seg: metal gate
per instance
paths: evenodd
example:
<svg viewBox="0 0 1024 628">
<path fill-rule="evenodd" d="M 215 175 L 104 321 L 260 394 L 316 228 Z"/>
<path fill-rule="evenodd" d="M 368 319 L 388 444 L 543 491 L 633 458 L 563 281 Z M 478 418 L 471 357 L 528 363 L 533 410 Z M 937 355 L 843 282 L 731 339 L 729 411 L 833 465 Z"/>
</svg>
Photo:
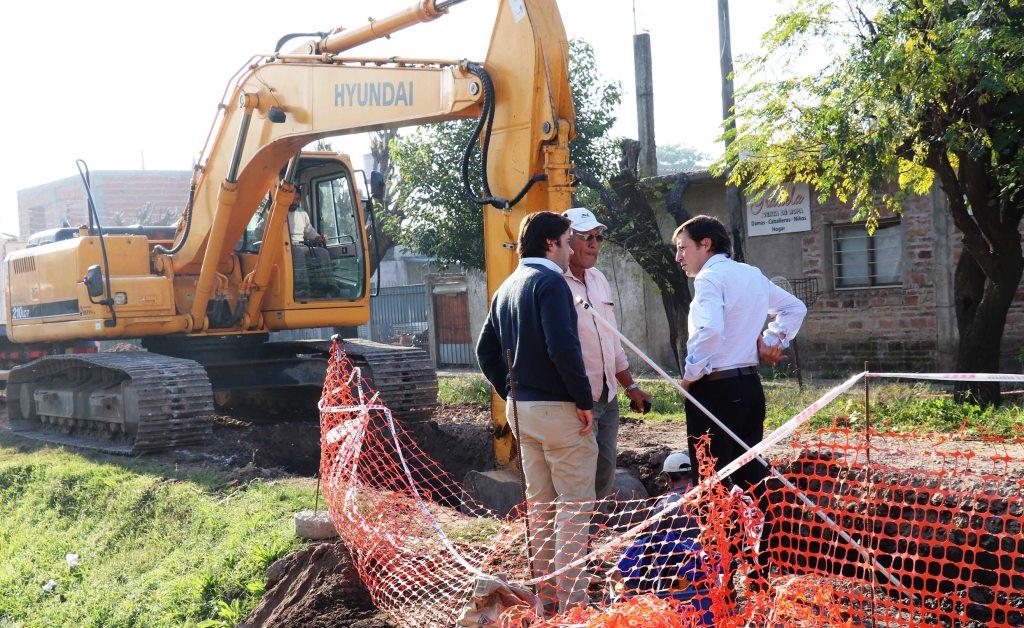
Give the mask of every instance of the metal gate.
<svg viewBox="0 0 1024 628">
<path fill-rule="evenodd" d="M 468 294 L 464 283 L 453 290 L 443 284 L 434 287 L 432 296 L 433 304 L 434 323 L 436 328 L 436 345 L 438 366 L 455 366 L 459 367 L 475 365 L 475 355 L 470 325 Z"/>
<path fill-rule="evenodd" d="M 370 331 L 372 340 L 388 344 L 404 346 L 415 346 L 430 352 L 429 342 L 427 286 L 423 284 L 401 286 L 382 287 L 377 295 L 371 298 L 371 310 Z"/>
</svg>

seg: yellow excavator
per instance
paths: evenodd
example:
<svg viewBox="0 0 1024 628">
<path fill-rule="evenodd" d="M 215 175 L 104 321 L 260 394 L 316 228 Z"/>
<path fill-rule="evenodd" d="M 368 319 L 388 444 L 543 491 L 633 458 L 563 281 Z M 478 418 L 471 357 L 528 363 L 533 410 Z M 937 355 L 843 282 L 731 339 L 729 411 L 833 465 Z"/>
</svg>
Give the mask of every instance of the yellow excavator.
<svg viewBox="0 0 1024 628">
<path fill-rule="evenodd" d="M 433 21 L 464 0 L 423 0 L 403 11 L 352 29 L 334 29 L 287 53 L 280 50 L 293 36 L 282 37 L 274 54 L 254 57 L 230 82 L 194 174 L 182 218 L 174 227 L 102 227 L 91 201 L 89 225 L 54 230 L 32 240 L 34 245 L 5 257 L 8 334 L 17 343 L 141 338 L 145 351 L 50 356 L 11 370 L 8 383 L 8 414 L 14 430 L 35 438 L 118 453 L 134 453 L 197 445 L 209 434 L 215 398 L 236 394 L 293 398 L 303 390 L 318 393 L 324 377 L 325 343 L 268 342 L 269 332 L 289 329 L 356 326 L 369 321 L 371 244 L 367 225 L 374 198 L 382 198 L 383 180 L 372 172 L 369 203 L 361 200 L 350 159 L 340 154 L 301 150 L 317 140 L 347 134 L 470 117 L 479 119 L 461 165 L 466 192 L 483 208 L 488 290 L 491 295 L 516 266 L 515 233 L 522 216 L 543 209 L 562 211 L 571 207 L 572 183 L 568 144 L 576 132 L 568 75 L 568 43 L 555 0 L 500 0 L 486 61 L 357 56 L 349 50 L 418 23 Z M 436 377 L 425 352 L 348 339 L 345 346 L 399 416 L 423 416 L 436 404 Z M 508 464 L 513 448 L 500 400 L 494 397 L 495 451 L 498 464 Z M 469 161 L 482 159 L 482 181 L 469 180 Z M 304 227 L 320 237 L 302 238 Z"/>
</svg>

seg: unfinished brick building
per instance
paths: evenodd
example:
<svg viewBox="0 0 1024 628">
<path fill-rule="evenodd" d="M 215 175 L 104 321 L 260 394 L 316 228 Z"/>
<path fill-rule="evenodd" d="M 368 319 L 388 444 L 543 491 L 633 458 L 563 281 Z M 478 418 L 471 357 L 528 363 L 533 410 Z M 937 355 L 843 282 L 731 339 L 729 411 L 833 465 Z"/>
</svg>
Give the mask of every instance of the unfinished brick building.
<svg viewBox="0 0 1024 628">
<path fill-rule="evenodd" d="M 92 171 L 91 176 L 93 197 L 103 225 L 158 224 L 172 224 L 178 219 L 187 200 L 191 171 L 147 171 L 123 170 L 119 171 Z M 80 177 L 73 176 L 18 191 L 19 236 L 23 239 L 36 232 L 60 226 L 66 217 L 68 224 L 75 226 L 87 223 L 87 207 L 86 196 Z"/>
</svg>

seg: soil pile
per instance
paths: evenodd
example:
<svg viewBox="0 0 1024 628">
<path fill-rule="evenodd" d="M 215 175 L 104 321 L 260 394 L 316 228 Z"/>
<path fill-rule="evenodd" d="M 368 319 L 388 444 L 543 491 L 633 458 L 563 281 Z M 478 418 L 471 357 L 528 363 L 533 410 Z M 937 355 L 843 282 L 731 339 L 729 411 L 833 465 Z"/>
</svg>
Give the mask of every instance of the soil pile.
<svg viewBox="0 0 1024 628">
<path fill-rule="evenodd" d="M 339 542 L 322 542 L 312 544 L 277 561 L 268 568 L 267 592 L 256 609 L 240 623 L 241 627 L 273 626 L 318 627 L 349 626 L 360 628 L 387 628 L 391 626 L 384 615 L 375 609 L 344 545 Z"/>
</svg>

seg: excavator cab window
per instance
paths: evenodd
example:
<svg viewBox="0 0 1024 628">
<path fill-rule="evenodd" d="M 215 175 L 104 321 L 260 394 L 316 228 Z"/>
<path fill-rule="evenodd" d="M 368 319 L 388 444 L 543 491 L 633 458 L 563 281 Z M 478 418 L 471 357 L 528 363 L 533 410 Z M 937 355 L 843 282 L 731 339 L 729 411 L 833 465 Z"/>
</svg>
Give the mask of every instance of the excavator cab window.
<svg viewBox="0 0 1024 628">
<path fill-rule="evenodd" d="M 362 297 L 365 286 L 360 226 L 350 179 L 345 170 L 314 178 L 305 186 L 309 195 L 303 194 L 303 210 L 310 203 L 310 224 L 319 237 L 314 240 L 307 239 L 302 245 L 292 245 L 295 291 L 294 298 L 299 301 L 320 300 L 355 300 Z"/>
<path fill-rule="evenodd" d="M 243 235 L 236 247 L 236 251 L 250 253 L 259 253 L 263 238 L 264 224 L 268 214 L 272 200 L 271 192 L 268 192 L 251 218 Z"/>
</svg>

